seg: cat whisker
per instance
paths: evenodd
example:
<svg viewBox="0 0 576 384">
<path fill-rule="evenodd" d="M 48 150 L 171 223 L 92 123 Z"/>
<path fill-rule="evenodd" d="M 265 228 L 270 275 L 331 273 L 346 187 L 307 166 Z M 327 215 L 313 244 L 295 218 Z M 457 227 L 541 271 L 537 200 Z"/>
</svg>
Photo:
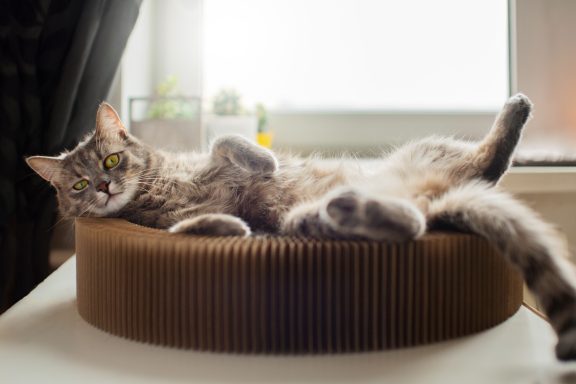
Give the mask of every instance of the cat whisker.
<svg viewBox="0 0 576 384">
<path fill-rule="evenodd" d="M 81 216 L 96 206 L 96 204 L 97 198 L 94 198 L 91 200 L 87 203 L 85 203 L 89 206 L 77 216 Z M 48 230 L 52 230 L 57 226 L 64 221 L 75 217 L 73 216 L 64 216 L 64 215 L 54 223 Z"/>
</svg>

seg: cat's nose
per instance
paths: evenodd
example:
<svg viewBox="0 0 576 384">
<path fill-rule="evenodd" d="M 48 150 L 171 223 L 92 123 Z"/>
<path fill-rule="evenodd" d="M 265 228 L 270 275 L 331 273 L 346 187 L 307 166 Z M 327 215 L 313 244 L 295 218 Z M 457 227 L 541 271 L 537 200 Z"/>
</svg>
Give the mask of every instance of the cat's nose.
<svg viewBox="0 0 576 384">
<path fill-rule="evenodd" d="M 108 187 L 110 183 L 110 181 L 101 181 L 96 187 L 97 191 L 102 192 L 108 193 Z"/>
</svg>

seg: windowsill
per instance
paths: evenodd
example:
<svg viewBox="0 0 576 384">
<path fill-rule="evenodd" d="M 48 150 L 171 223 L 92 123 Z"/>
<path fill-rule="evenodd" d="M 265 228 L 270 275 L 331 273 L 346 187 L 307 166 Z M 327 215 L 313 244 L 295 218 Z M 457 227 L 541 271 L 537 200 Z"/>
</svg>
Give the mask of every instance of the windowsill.
<svg viewBox="0 0 576 384">
<path fill-rule="evenodd" d="M 576 193 L 576 166 L 514 166 L 508 172 L 501 181 L 499 185 L 502 189 L 512 193 L 530 194 L 547 193 Z M 370 168 L 377 166 L 379 160 L 375 158 L 354 159 L 363 166 Z M 334 159 L 327 159 L 323 161 L 337 161 Z"/>
<path fill-rule="evenodd" d="M 502 189 L 512 193 L 528 194 L 549 193 L 576 193 L 576 166 L 513 166 L 499 184 Z M 374 158 L 369 159 L 359 159 L 355 160 L 369 167 L 377 166 L 378 160 Z"/>
<path fill-rule="evenodd" d="M 576 167 L 570 166 L 529 166 L 525 167 L 513 167 L 504 178 L 501 183 L 502 188 L 513 193 L 567 193 L 576 192 Z"/>
</svg>

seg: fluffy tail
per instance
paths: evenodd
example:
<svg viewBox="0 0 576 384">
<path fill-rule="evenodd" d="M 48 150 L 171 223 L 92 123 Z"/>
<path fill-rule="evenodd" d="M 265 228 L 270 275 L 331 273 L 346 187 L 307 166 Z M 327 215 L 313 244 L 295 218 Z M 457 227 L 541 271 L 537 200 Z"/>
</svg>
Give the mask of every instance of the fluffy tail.
<svg viewBox="0 0 576 384">
<path fill-rule="evenodd" d="M 509 167 L 511 163 L 513 153 L 520 139 L 522 130 L 531 113 L 532 108 L 532 104 L 528 98 L 521 94 L 517 94 L 509 99 L 497 116 L 491 129 L 487 135 L 479 145 L 474 155 L 475 161 L 475 166 L 481 173 L 480 177 L 485 180 L 491 183 L 496 184 Z"/>
<path fill-rule="evenodd" d="M 567 245 L 551 226 L 539 218 L 537 214 L 507 194 L 493 188 L 489 183 L 481 183 L 468 185 L 449 192 L 431 204 L 428 219 L 430 227 L 449 226 L 478 234 L 486 238 L 514 265 L 521 271 L 528 287 L 540 302 L 559 338 L 555 353 L 560 360 L 576 360 L 576 275 L 573 267 L 567 260 L 568 252 Z"/>
</svg>

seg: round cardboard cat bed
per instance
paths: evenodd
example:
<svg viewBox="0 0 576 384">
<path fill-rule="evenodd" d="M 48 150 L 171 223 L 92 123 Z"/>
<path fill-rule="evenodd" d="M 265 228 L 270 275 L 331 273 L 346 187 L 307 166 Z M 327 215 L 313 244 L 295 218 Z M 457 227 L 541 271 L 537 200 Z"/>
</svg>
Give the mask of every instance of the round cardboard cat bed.
<svg viewBox="0 0 576 384">
<path fill-rule="evenodd" d="M 132 224 L 122 220 L 81 218 L 76 221 L 77 253 L 77 293 L 79 314 L 89 323 L 112 334 L 144 342 L 191 349 L 230 352 L 283 353 L 311 353 L 379 350 L 423 344 L 471 334 L 496 325 L 514 314 L 522 302 L 522 282 L 520 277 L 486 241 L 474 235 L 451 233 L 430 234 L 417 241 L 401 244 L 360 241 L 324 241 L 284 237 L 214 238 L 177 235 Z"/>
</svg>

